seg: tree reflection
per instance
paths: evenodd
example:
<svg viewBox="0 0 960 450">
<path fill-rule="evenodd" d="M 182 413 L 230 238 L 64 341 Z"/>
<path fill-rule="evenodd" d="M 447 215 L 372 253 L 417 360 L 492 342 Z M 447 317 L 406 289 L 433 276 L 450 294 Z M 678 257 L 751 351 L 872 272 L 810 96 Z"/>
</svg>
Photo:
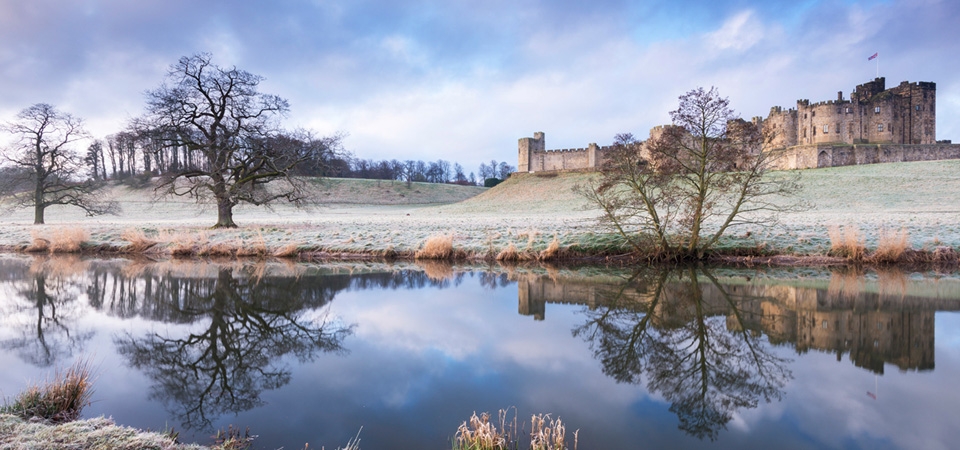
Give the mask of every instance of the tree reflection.
<svg viewBox="0 0 960 450">
<path fill-rule="evenodd" d="M 154 309 L 172 311 L 180 323 L 191 322 L 198 326 L 184 336 L 168 336 L 155 332 L 139 338 L 129 333 L 116 339 L 119 353 L 127 358 L 132 366 L 145 371 L 155 382 L 151 397 L 165 402 L 186 428 L 208 429 L 214 419 L 227 412 L 238 413 L 262 404 L 261 391 L 282 387 L 291 380 L 290 370 L 279 361 L 286 355 L 293 355 L 302 361 L 310 360 L 319 352 L 343 352 L 342 340 L 352 332 L 352 327 L 335 324 L 319 314 L 319 308 L 333 296 L 323 295 L 324 289 L 309 278 L 296 278 L 235 276 L 231 267 L 220 267 L 215 279 L 159 278 L 153 283 L 176 285 L 174 289 L 162 286 L 152 289 L 154 296 L 161 292 L 177 293 L 155 301 L 169 303 Z"/>
<path fill-rule="evenodd" d="M 739 409 L 756 407 L 761 399 L 767 402 L 782 398 L 782 388 L 791 376 L 784 359 L 775 355 L 760 333 L 749 328 L 741 304 L 751 298 L 730 294 L 706 269 L 691 268 L 683 270 L 637 273 L 616 291 L 607 293 L 610 301 L 586 313 L 589 321 L 574 330 L 574 335 L 586 339 L 603 366 L 604 373 L 620 382 L 639 384 L 646 376 L 648 390 L 660 393 L 671 405 L 670 409 L 680 420 L 679 428 L 697 438 L 714 440 Z"/>
<path fill-rule="evenodd" d="M 19 282 L 14 284 L 14 302 L 9 303 L 3 313 L 5 326 L 18 336 L 0 341 L 0 348 L 15 350 L 24 361 L 39 367 L 49 367 L 61 360 L 70 358 L 77 351 L 93 336 L 94 331 L 78 331 L 76 321 L 81 315 L 82 305 L 78 302 L 79 284 L 74 267 L 79 267 L 82 273 L 82 264 L 77 258 L 53 260 L 43 256 L 33 260 L 28 270 L 19 277 Z"/>
</svg>

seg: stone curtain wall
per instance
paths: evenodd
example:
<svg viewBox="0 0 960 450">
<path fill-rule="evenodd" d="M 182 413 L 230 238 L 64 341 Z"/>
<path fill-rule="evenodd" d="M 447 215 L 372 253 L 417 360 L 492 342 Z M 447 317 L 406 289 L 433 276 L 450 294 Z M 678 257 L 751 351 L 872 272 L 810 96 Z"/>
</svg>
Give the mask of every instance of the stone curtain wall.
<svg viewBox="0 0 960 450">
<path fill-rule="evenodd" d="M 533 138 L 521 138 L 518 142 L 518 172 L 566 171 L 583 170 L 596 170 L 603 162 L 605 154 L 611 147 L 599 147 L 594 142 L 585 148 L 545 150 L 545 137 L 543 132 L 535 132 Z"/>
<path fill-rule="evenodd" d="M 960 159 L 960 144 L 952 144 L 942 143 L 927 145 L 878 144 L 856 144 L 852 145 L 816 144 L 796 146 L 782 150 L 784 154 L 776 168 L 783 170 L 818 168 L 865 164 L 953 159 Z"/>
</svg>

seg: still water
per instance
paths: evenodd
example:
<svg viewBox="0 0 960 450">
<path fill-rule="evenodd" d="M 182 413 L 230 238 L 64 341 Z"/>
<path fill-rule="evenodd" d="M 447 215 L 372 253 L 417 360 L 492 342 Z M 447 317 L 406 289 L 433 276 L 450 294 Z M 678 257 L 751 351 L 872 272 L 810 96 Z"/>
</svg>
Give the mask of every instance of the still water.
<svg viewBox="0 0 960 450">
<path fill-rule="evenodd" d="M 529 429 L 530 414 L 548 413 L 563 420 L 570 434 L 579 428 L 579 449 L 684 448 L 956 448 L 960 443 L 960 313 L 960 282 L 955 275 L 798 269 L 770 272 L 725 269 L 611 270 L 598 268 L 486 267 L 371 263 L 316 265 L 269 262 L 235 262 L 91 260 L 0 256 L 0 393 L 9 398 L 26 384 L 83 358 L 97 367 L 94 400 L 83 416 L 112 416 L 118 423 L 144 429 L 180 431 L 181 441 L 209 443 L 214 430 L 231 424 L 258 434 L 257 448 L 337 448 L 360 431 L 362 449 L 448 449 L 458 426 L 474 412 L 509 410 Z"/>
</svg>

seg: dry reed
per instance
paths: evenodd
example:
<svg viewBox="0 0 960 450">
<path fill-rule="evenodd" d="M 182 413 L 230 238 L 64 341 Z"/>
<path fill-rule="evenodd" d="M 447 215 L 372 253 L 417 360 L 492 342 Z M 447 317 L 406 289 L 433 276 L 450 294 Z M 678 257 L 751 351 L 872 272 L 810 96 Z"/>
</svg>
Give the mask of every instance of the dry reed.
<svg viewBox="0 0 960 450">
<path fill-rule="evenodd" d="M 35 417 L 54 423 L 61 423 L 68 422 L 78 419 L 83 408 L 90 403 L 90 398 L 92 394 L 92 372 L 88 362 L 82 359 L 64 371 L 57 371 L 52 380 L 48 380 L 41 384 L 32 385 L 15 397 L 12 403 L 3 405 L 0 411 L 18 416 L 26 420 L 30 420 Z"/>
<path fill-rule="evenodd" d="M 80 253 L 83 243 L 90 239 L 89 232 L 81 228 L 59 228 L 54 230 L 50 239 L 50 246 L 49 250 L 51 254 L 58 253 Z"/>
<path fill-rule="evenodd" d="M 872 262 L 883 263 L 892 263 L 899 262 L 903 257 L 906 251 L 910 248 L 907 233 L 902 227 L 899 231 L 893 231 L 881 230 L 877 249 L 869 258 Z"/>
<path fill-rule="evenodd" d="M 128 228 L 123 230 L 120 236 L 121 239 L 128 242 L 129 244 L 123 247 L 122 251 L 126 253 L 144 253 L 156 246 L 158 242 L 156 240 L 148 238 L 142 230 L 135 228 Z"/>
<path fill-rule="evenodd" d="M 284 258 L 294 258 L 299 256 L 301 244 L 297 243 L 290 243 L 273 251 L 273 257 Z"/>
<path fill-rule="evenodd" d="M 566 429 L 559 417 L 555 420 L 551 418 L 549 414 L 537 414 L 532 416 L 531 423 L 531 440 L 530 444 L 531 450 L 567 450 L 566 433 Z M 578 434 L 578 430 L 574 432 L 574 449 L 577 449 Z"/>
<path fill-rule="evenodd" d="M 550 243 L 547 248 L 538 254 L 538 259 L 542 261 L 557 259 L 561 256 L 561 251 L 560 244 L 557 238 L 555 237 Z"/>
<path fill-rule="evenodd" d="M 454 449 L 459 450 L 506 450 L 510 440 L 508 435 L 505 430 L 505 423 L 506 411 L 500 410 L 501 428 L 499 431 L 495 424 L 490 421 L 490 413 L 484 412 L 479 416 L 474 412 L 468 421 L 463 422 L 458 429 L 454 439 Z"/>
<path fill-rule="evenodd" d="M 862 260 L 866 254 L 866 250 L 861 237 L 859 227 L 855 225 L 850 225 L 843 228 L 835 225 L 829 227 L 828 234 L 831 242 L 830 255 L 839 256 L 854 260 Z"/>
<path fill-rule="evenodd" d="M 260 257 L 267 256 L 269 253 L 265 240 L 262 233 L 258 230 L 257 238 L 251 242 L 247 242 L 246 240 L 241 240 L 235 254 L 239 257 L 252 257 L 250 256 Z"/>
<path fill-rule="evenodd" d="M 435 260 L 450 259 L 454 256 L 453 237 L 450 235 L 442 235 L 438 236 L 432 236 L 426 240 L 421 249 L 415 253 L 415 259 L 433 259 Z"/>
<path fill-rule="evenodd" d="M 29 253 L 34 253 L 47 252 L 50 247 L 50 240 L 45 238 L 40 235 L 39 231 L 35 230 L 31 230 L 32 243 L 23 250 Z"/>
<path fill-rule="evenodd" d="M 496 255 L 496 260 L 503 262 L 515 262 L 520 260 L 520 254 L 515 245 L 512 242 L 508 244 L 509 245 Z"/>
</svg>

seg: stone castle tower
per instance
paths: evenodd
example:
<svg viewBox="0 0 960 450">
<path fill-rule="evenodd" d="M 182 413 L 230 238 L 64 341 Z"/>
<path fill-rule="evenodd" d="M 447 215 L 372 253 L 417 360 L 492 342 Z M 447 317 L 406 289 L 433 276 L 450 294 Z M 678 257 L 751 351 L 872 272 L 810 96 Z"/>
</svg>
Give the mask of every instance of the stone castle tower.
<svg viewBox="0 0 960 450">
<path fill-rule="evenodd" d="M 919 145 L 936 144 L 936 85 L 932 82 L 912 83 L 905 81 L 895 88 L 885 89 L 885 78 L 881 77 L 870 82 L 857 86 L 847 101 L 839 91 L 836 100 L 813 103 L 806 99 L 798 100 L 796 109 L 771 108 L 769 116 L 762 122 L 765 129 L 773 132 L 775 137 L 770 148 L 784 148 L 798 145 L 821 144 L 896 144 Z"/>
</svg>

